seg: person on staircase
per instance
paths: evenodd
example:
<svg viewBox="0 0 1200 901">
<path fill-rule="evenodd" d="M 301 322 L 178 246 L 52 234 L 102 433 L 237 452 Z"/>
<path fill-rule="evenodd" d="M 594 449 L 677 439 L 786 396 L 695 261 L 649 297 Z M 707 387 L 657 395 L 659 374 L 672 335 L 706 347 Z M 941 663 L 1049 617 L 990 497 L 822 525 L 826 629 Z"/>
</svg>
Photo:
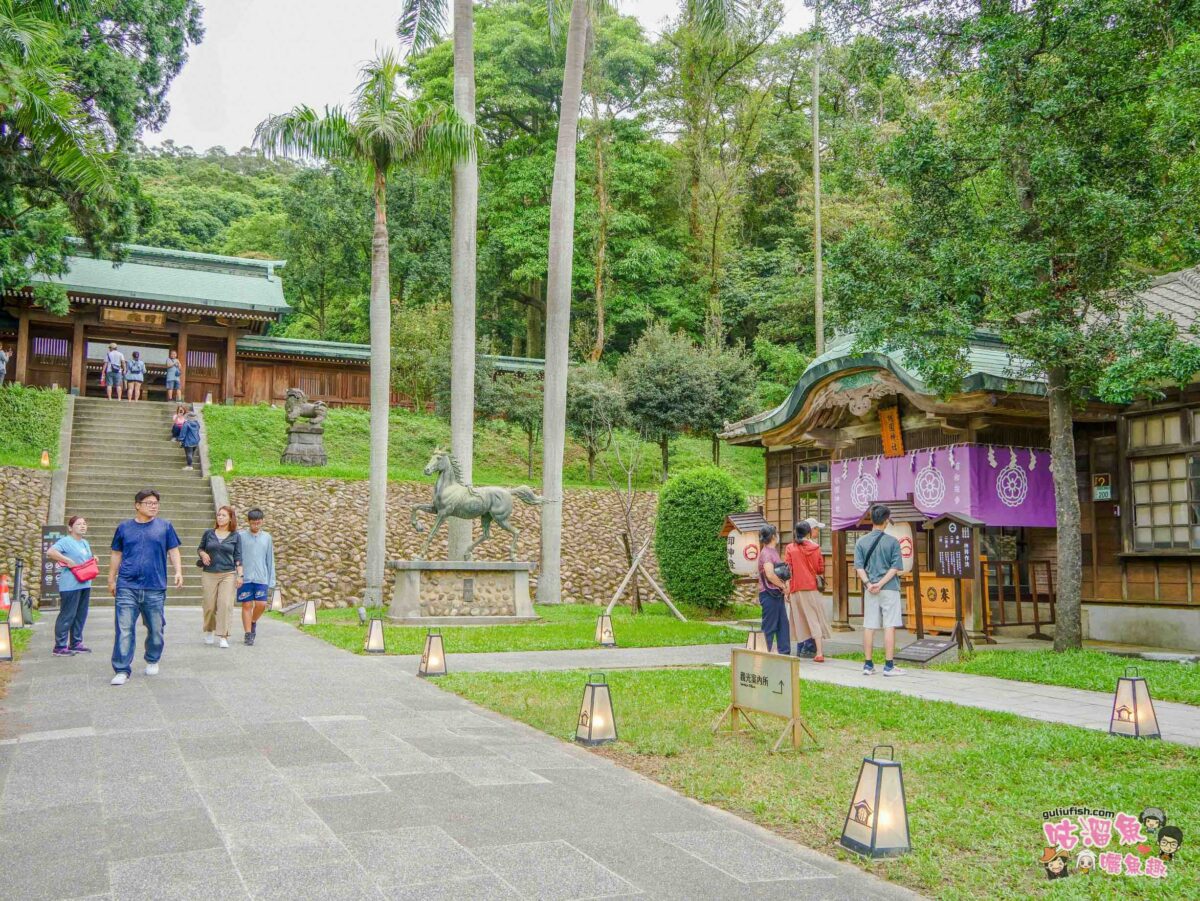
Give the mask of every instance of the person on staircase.
<svg viewBox="0 0 1200 901">
<path fill-rule="evenodd" d="M 91 573 L 96 573 L 96 561 L 86 537 L 88 527 L 85 517 L 74 515 L 68 521 L 68 535 L 59 539 L 46 551 L 46 558 L 59 565 L 58 582 L 60 597 L 60 609 L 55 624 L 54 656 L 71 656 L 77 653 L 90 653 L 91 649 L 83 643 L 83 629 L 88 615 L 92 578 L 80 579 L 77 575 L 91 574 L 84 568 L 90 565 Z"/>
<path fill-rule="evenodd" d="M 115 601 L 115 635 L 112 664 L 115 673 L 111 685 L 124 685 L 130 676 L 136 641 L 136 624 L 139 614 L 147 630 L 145 645 L 146 676 L 157 675 L 164 646 L 165 604 L 167 584 L 167 560 L 171 562 L 173 570 L 173 588 L 184 587 L 179 537 L 170 521 L 158 518 L 161 496 L 155 489 L 144 489 L 135 495 L 135 517 L 119 524 L 112 540 L 108 588 Z"/>
<path fill-rule="evenodd" d="M 205 644 L 214 644 L 214 635 L 221 648 L 228 648 L 229 625 L 235 596 L 243 581 L 243 568 L 241 536 L 238 532 L 236 514 L 231 506 L 222 506 L 216 513 L 215 527 L 205 531 L 198 547 L 199 562 L 203 570 L 201 577 L 203 596 L 203 627 Z"/>
<path fill-rule="evenodd" d="M 165 384 L 167 396 L 167 401 L 182 401 L 181 385 L 182 381 L 182 365 L 178 357 L 178 351 L 170 350 L 165 372 Z"/>
<path fill-rule="evenodd" d="M 106 354 L 103 375 L 103 382 L 106 388 L 107 399 L 112 400 L 115 391 L 117 400 L 121 400 L 123 377 L 125 369 L 125 360 L 116 343 L 110 343 Z"/>
<path fill-rule="evenodd" d="M 131 360 L 127 363 L 126 370 L 127 399 L 132 403 L 140 400 L 147 367 L 140 357 L 140 351 L 133 351 Z"/>
<path fill-rule="evenodd" d="M 247 512 L 248 529 L 240 531 L 244 579 L 235 599 L 241 607 L 243 627 L 245 631 L 244 643 L 251 646 L 255 643 L 257 623 L 265 611 L 270 593 L 275 587 L 275 571 L 273 537 L 263 529 L 264 514 L 260 508 L 255 507 Z"/>
<path fill-rule="evenodd" d="M 186 465 L 182 468 L 186 471 L 193 471 L 196 450 L 200 443 L 200 426 L 198 416 L 194 410 L 189 410 L 180 431 L 180 443 L 185 451 Z"/>
<path fill-rule="evenodd" d="M 0 387 L 3 387 L 7 372 L 7 366 L 11 355 L 4 349 L 3 345 L 0 345 Z"/>
<path fill-rule="evenodd" d="M 172 419 L 171 436 L 171 440 L 176 441 L 180 440 L 182 429 L 187 417 L 187 409 L 185 405 L 178 404 Z"/>
</svg>

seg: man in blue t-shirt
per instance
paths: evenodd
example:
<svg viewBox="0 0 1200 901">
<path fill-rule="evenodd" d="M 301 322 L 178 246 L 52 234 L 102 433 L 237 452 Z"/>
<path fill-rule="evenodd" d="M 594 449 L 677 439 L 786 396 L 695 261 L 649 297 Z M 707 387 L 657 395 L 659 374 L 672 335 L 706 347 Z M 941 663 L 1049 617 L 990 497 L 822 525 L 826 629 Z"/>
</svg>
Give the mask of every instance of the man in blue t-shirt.
<svg viewBox="0 0 1200 901">
<path fill-rule="evenodd" d="M 854 567 L 864 591 L 863 637 L 864 657 L 863 675 L 874 674 L 873 651 L 873 637 L 875 631 L 882 628 L 884 632 L 885 656 L 884 676 L 896 676 L 902 672 L 894 663 L 895 629 L 903 626 L 903 611 L 899 576 L 903 571 L 901 548 L 898 540 L 885 532 L 891 517 L 891 510 L 881 503 L 871 506 L 872 532 L 867 536 L 857 540 L 854 552 Z"/>
<path fill-rule="evenodd" d="M 180 541 L 171 523 L 158 518 L 160 494 L 152 489 L 144 489 L 135 495 L 135 518 L 121 522 L 113 536 L 108 588 L 115 600 L 116 634 L 112 658 L 114 674 L 111 684 L 123 686 L 130 676 L 136 641 L 136 622 L 139 614 L 147 630 L 145 645 L 145 675 L 157 675 L 164 644 L 163 633 L 168 557 L 173 567 L 173 587 L 182 589 L 183 581 Z"/>
</svg>

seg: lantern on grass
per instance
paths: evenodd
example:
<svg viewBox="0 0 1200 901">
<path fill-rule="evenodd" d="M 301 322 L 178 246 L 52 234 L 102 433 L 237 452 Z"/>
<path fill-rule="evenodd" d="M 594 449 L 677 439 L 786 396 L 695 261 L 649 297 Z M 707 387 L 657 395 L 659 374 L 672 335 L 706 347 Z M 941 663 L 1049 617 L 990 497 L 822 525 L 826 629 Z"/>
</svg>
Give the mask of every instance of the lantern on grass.
<svg viewBox="0 0 1200 901">
<path fill-rule="evenodd" d="M 576 742 L 591 746 L 617 741 L 617 733 L 610 691 L 604 673 L 592 673 L 585 686 L 577 725 Z"/>
<path fill-rule="evenodd" d="M 901 766 L 894 758 L 894 748 L 890 745 L 873 747 L 870 757 L 863 760 L 839 844 L 847 849 L 870 858 L 899 856 L 911 850 L 908 821 Z M 886 748 L 888 757 L 884 759 L 880 753 Z"/>
<path fill-rule="evenodd" d="M 611 616 L 606 613 L 600 615 L 597 621 L 595 639 L 598 644 L 602 647 L 616 647 L 615 637 L 612 624 Z"/>
<path fill-rule="evenodd" d="M 442 636 L 437 632 L 430 630 L 427 634 L 426 640 L 417 675 L 421 677 L 439 676 L 447 673 L 447 667 Z"/>
<path fill-rule="evenodd" d="M 227 458 L 225 462 L 225 472 L 232 472 L 234 468 L 233 460 L 231 458 Z"/>
<path fill-rule="evenodd" d="M 6 620 L 0 623 L 0 662 L 13 660 L 13 653 L 11 631 L 9 623 Z"/>
<path fill-rule="evenodd" d="M 1110 720 L 1110 734 L 1139 738 L 1161 738 L 1156 715 L 1146 680 L 1139 676 L 1138 667 L 1127 667 L 1124 676 L 1119 677 L 1115 691 L 1112 714 Z"/>
<path fill-rule="evenodd" d="M 300 621 L 300 626 L 312 626 L 317 624 L 317 613 L 315 599 L 308 599 L 304 604 L 303 610 Z"/>
<path fill-rule="evenodd" d="M 40 462 L 43 468 L 49 468 L 50 464 L 50 456 L 48 450 L 42 450 Z"/>
<path fill-rule="evenodd" d="M 10 628 L 28 628 L 29 624 L 26 621 L 23 600 L 19 595 L 13 599 L 9 610 L 7 623 Z"/>
<path fill-rule="evenodd" d="M 372 617 L 369 623 L 364 643 L 364 652 L 371 654 L 383 654 L 385 651 L 384 628 L 383 618 L 377 617 Z"/>
<path fill-rule="evenodd" d="M 272 612 L 283 612 L 283 607 L 281 590 L 278 587 L 273 590 L 270 608 Z"/>
<path fill-rule="evenodd" d="M 754 651 L 769 652 L 768 642 L 764 633 L 760 630 L 751 630 L 748 635 L 745 649 Z"/>
</svg>

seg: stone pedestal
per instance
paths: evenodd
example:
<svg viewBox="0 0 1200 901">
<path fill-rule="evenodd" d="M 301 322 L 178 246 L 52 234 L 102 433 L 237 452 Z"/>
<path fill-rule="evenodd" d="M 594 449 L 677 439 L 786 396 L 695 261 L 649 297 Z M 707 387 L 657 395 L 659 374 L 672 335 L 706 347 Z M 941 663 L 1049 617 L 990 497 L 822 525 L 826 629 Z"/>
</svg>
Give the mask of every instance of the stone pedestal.
<svg viewBox="0 0 1200 901">
<path fill-rule="evenodd" d="M 393 595 L 387 618 L 394 623 L 422 625 L 479 625 L 537 621 L 529 593 L 529 574 L 535 564 L 524 562 L 487 561 L 390 561 L 387 566 L 394 574 Z"/>
<path fill-rule="evenodd" d="M 327 464 L 327 457 L 323 445 L 323 426 L 299 422 L 289 427 L 287 448 L 281 458 L 281 462 L 312 466 L 323 466 Z"/>
</svg>

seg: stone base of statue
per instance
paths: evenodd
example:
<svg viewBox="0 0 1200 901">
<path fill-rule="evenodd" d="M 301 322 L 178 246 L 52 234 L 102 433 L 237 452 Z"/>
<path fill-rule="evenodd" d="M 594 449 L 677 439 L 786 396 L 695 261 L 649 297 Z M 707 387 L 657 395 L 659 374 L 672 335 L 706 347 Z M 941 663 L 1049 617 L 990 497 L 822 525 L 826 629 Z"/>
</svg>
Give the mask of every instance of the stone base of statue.
<svg viewBox="0 0 1200 901">
<path fill-rule="evenodd" d="M 388 567 L 394 574 L 393 596 L 387 615 L 390 622 L 413 625 L 484 625 L 532 622 L 537 620 L 529 593 L 529 574 L 535 564 L 526 562 L 490 561 L 404 561 L 389 561 Z"/>
<path fill-rule="evenodd" d="M 327 457 L 323 444 L 323 426 L 297 422 L 289 428 L 287 447 L 281 458 L 281 463 L 291 463 L 310 466 L 323 466 L 327 464 Z"/>
</svg>

